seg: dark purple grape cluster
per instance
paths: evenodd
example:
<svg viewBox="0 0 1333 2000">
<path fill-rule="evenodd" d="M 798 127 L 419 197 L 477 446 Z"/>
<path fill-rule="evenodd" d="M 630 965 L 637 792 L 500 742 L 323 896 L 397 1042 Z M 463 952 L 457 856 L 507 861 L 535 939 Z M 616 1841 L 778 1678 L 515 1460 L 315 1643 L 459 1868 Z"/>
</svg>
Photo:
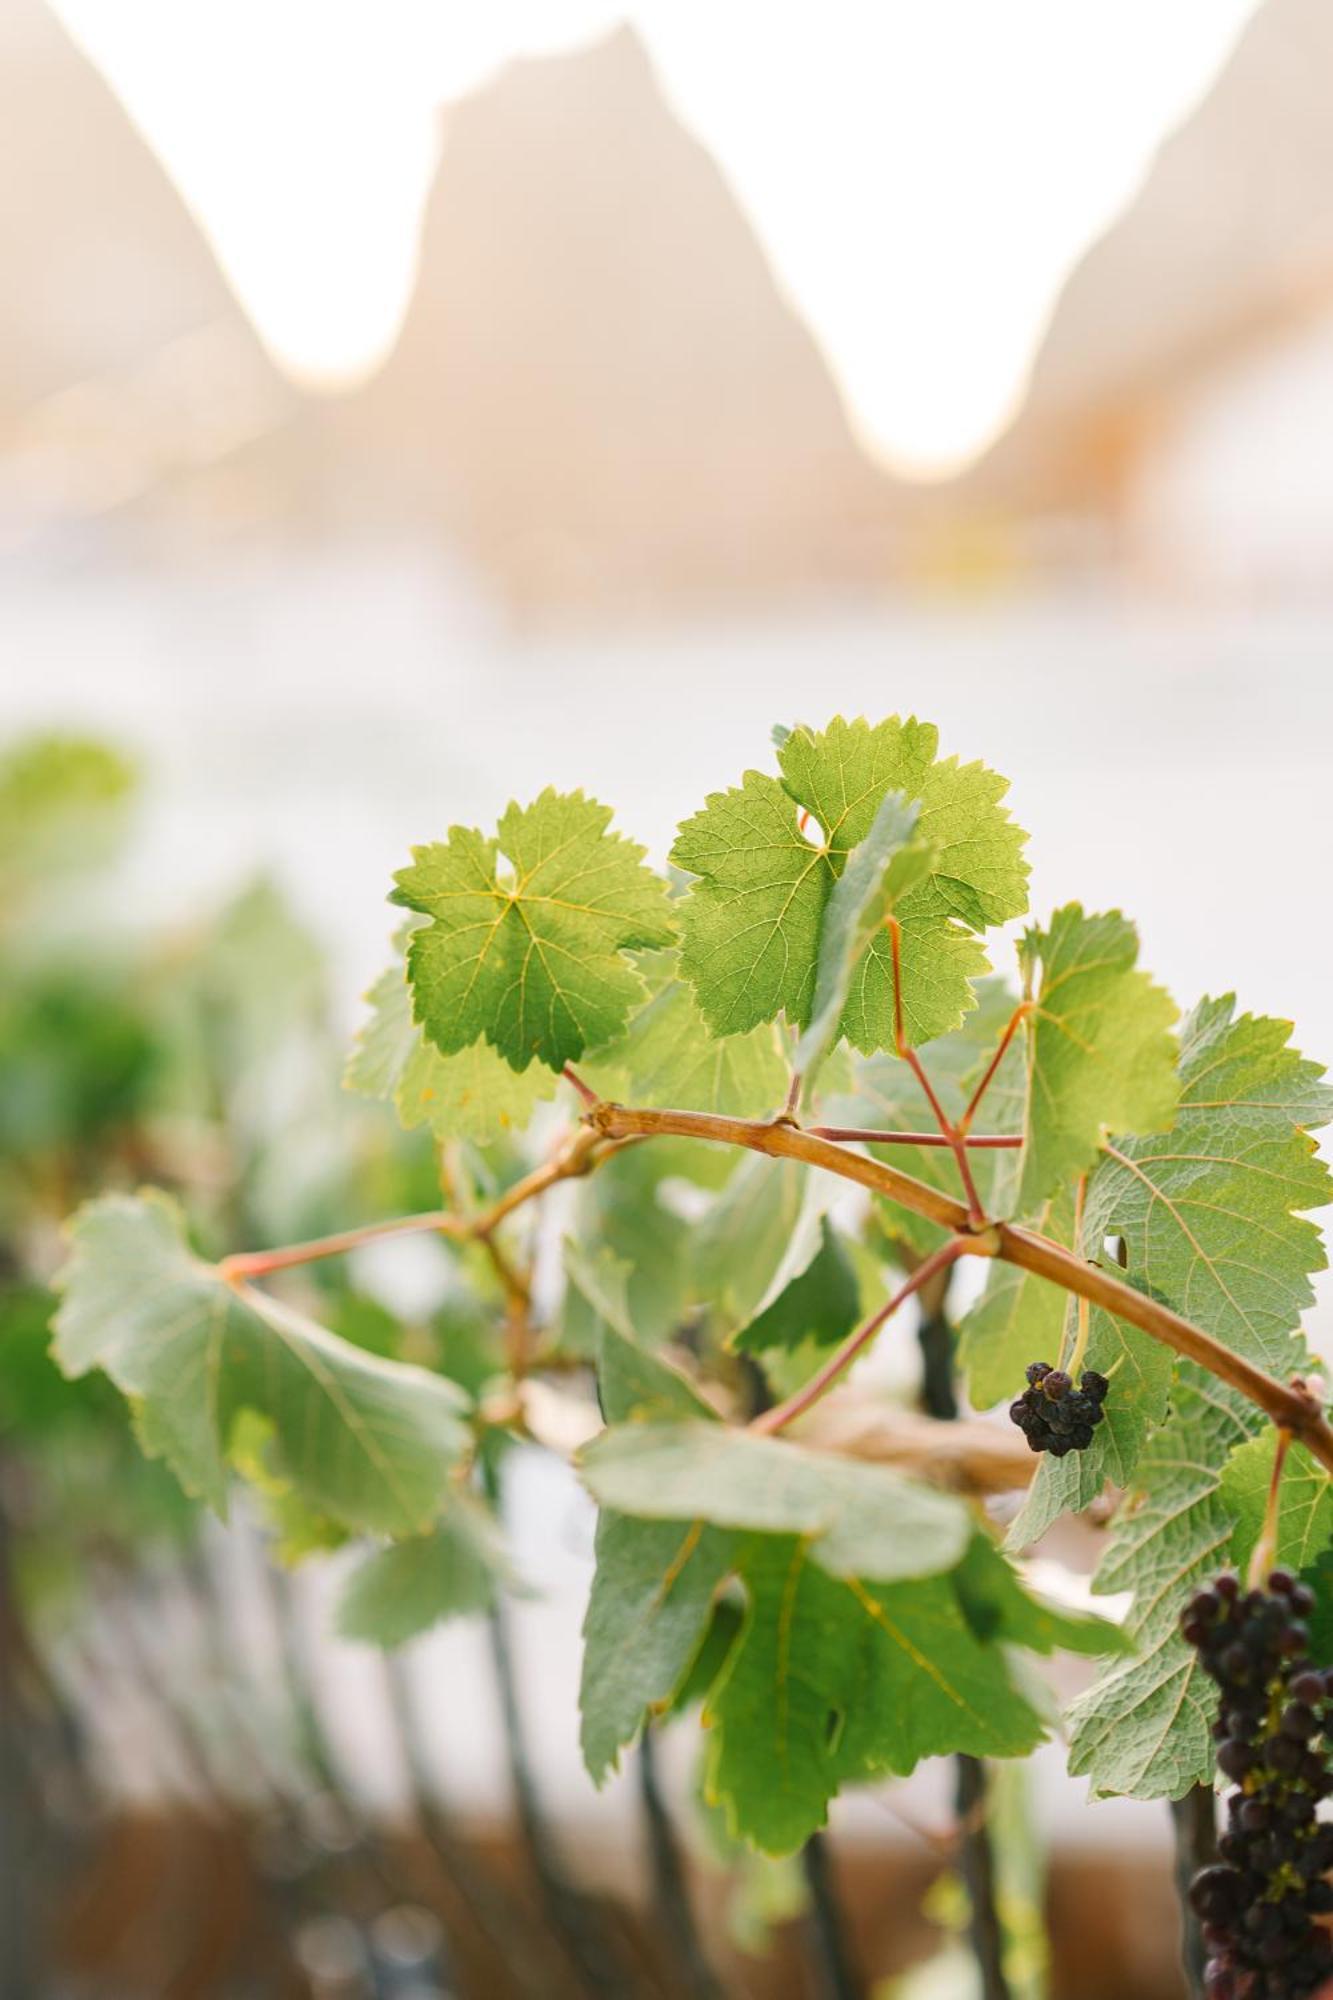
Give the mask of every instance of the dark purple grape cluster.
<svg viewBox="0 0 1333 2000">
<path fill-rule="evenodd" d="M 1077 1389 L 1069 1374 L 1047 1362 L 1034 1362 L 1026 1368 L 1027 1390 L 1009 1406 L 1009 1415 L 1024 1433 L 1031 1450 L 1061 1457 L 1072 1451 L 1082 1451 L 1090 1445 L 1096 1427 L 1104 1420 L 1104 1402 L 1110 1385 L 1107 1377 L 1093 1370 L 1083 1370 Z"/>
<path fill-rule="evenodd" d="M 1228 1825 L 1219 1842 L 1220 1861 L 1196 1874 L 1189 1893 L 1209 1954 L 1204 1986 L 1209 2000 L 1307 2000 L 1333 1973 L 1333 1933 L 1319 1921 L 1333 1913 L 1333 1825 L 1317 1817 L 1320 1802 L 1333 1794 L 1333 1671 L 1322 1671 L 1310 1660 L 1307 1618 L 1315 1603 L 1312 1593 L 1286 1571 L 1274 1570 L 1265 1589 L 1244 1591 L 1235 1576 L 1225 1575 L 1193 1597 L 1182 1616 L 1182 1633 L 1221 1692 L 1214 1733 L 1218 1768 L 1234 1787 L 1228 1801 Z"/>
</svg>

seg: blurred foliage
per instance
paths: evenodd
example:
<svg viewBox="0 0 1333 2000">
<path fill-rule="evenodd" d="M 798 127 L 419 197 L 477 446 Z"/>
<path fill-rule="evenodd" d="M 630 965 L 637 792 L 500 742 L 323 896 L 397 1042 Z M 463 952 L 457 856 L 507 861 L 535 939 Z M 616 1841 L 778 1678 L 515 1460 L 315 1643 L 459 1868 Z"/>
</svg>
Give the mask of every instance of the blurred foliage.
<svg viewBox="0 0 1333 2000">
<path fill-rule="evenodd" d="M 439 1160 L 428 1134 L 405 1134 L 379 1108 L 359 1103 L 339 1086 L 343 1039 L 332 1017 L 324 953 L 271 880 L 255 880 L 212 916 L 158 934 L 135 931 L 117 877 L 139 797 L 137 770 L 114 749 L 80 737 L 41 736 L 0 752 L 0 1371 L 0 1502 L 20 1533 L 18 1582 L 27 1618 L 56 1630 L 78 1615 L 91 1560 L 131 1569 L 169 1546 L 187 1551 L 197 1532 L 198 1508 L 159 1461 L 143 1456 L 133 1410 L 100 1371 L 69 1381 L 50 1358 L 51 1275 L 61 1261 L 64 1220 L 91 1193 L 154 1182 L 181 1203 L 193 1241 L 208 1254 L 316 1235 L 354 1219 L 439 1205 Z M 434 1246 L 433 1304 L 405 1316 L 346 1259 L 304 1269 L 279 1289 L 341 1338 L 379 1357 L 413 1360 L 479 1391 L 499 1367 L 501 1300 L 496 1277 L 480 1254 Z M 238 1423 L 233 1458 L 282 1561 L 330 1549 L 347 1538 L 275 1476 L 263 1421 Z M 527 1159 L 494 1148 L 485 1162 L 462 1156 L 453 1165 L 478 1192 L 523 1172 Z"/>
</svg>

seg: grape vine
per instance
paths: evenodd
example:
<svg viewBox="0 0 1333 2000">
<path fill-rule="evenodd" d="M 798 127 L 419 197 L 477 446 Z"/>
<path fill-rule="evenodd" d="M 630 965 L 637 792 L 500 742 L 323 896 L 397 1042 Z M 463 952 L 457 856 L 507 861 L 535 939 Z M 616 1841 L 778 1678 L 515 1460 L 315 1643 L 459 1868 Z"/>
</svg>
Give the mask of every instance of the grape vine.
<svg viewBox="0 0 1333 2000">
<path fill-rule="evenodd" d="M 1081 1651 L 1101 1664 L 1070 1714 L 1071 1764 L 1100 1792 L 1177 1799 L 1214 1774 L 1205 1683 L 1223 1686 L 1221 1768 L 1241 1785 L 1223 1860 L 1193 1891 L 1214 1948 L 1210 1992 L 1248 2000 L 1315 1990 L 1333 1838 L 1321 1819 L 1323 1721 L 1333 1663 L 1333 1435 L 1299 1326 L 1324 1254 L 1310 1215 L 1331 1193 L 1310 1133 L 1331 1115 L 1320 1071 L 1289 1048 L 1287 1027 L 1205 999 L 1186 1018 L 1140 965 L 1133 925 L 1068 903 L 1020 939 L 1015 986 L 992 972 L 987 935 L 1027 913 L 1025 842 L 994 772 L 941 755 L 933 728 L 896 719 L 776 731 L 776 767 L 714 794 L 681 826 L 665 879 L 593 799 L 554 792 L 416 851 L 392 895 L 407 914 L 347 1075 L 439 1146 L 442 1206 L 200 1263 L 162 1196 L 104 1194 L 74 1217 L 54 1351 L 71 1376 L 100 1367 L 136 1405 L 140 1440 L 192 1491 L 224 1506 L 244 1426 L 266 1486 L 325 1523 L 325 1543 L 378 1538 L 349 1585 L 361 1631 L 375 1631 L 375 1566 L 405 1551 L 386 1644 L 503 1593 L 507 1558 L 491 1507 L 495 1466 L 514 1439 L 535 1436 L 568 1452 L 600 1512 L 581 1695 L 584 1760 L 599 1783 L 650 1724 L 698 1709 L 704 1725 L 703 1791 L 735 1840 L 781 1855 L 811 1840 L 840 1790 L 909 1772 L 923 1757 L 1021 1758 L 1047 1729 L 1016 1652 Z M 871 1397 L 848 1372 L 910 1306 L 970 1260 L 986 1278 L 958 1333 L 960 1380 L 977 1411 L 1005 1405 L 1034 1455 L 1030 1489 L 1008 1533 L 957 1482 L 961 1456 L 924 1438 L 905 1465 L 838 1451 L 815 1421 L 830 1392 Z M 462 1285 L 480 1288 L 496 1331 L 489 1367 L 470 1377 L 358 1346 L 319 1324 L 302 1268 L 408 1232 L 436 1238 Z M 1039 1597 L 1020 1558 L 1055 1518 L 1102 1498 L 1119 1496 L 1095 1589 L 1129 1596 L 1120 1625 Z M 1256 1528 L 1254 1461 L 1279 1434 L 1289 1455 L 1267 1545 L 1300 1544 L 1254 1593 L 1205 1582 Z M 562 1283 L 543 1252 L 564 1234 Z"/>
</svg>

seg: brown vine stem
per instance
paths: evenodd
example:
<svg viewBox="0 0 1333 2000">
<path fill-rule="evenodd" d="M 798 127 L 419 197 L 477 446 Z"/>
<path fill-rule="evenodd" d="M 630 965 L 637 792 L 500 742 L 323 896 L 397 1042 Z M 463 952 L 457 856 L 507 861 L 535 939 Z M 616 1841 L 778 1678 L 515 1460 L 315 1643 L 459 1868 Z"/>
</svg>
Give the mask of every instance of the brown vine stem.
<svg viewBox="0 0 1333 2000">
<path fill-rule="evenodd" d="M 563 1078 L 573 1087 L 586 1106 L 594 1106 L 600 1101 L 597 1094 L 577 1073 L 570 1064 L 565 1064 L 562 1071 Z"/>
<path fill-rule="evenodd" d="M 980 1247 L 957 1235 L 923 1259 L 898 1290 L 861 1327 L 855 1330 L 801 1388 L 782 1402 L 770 1407 L 751 1420 L 750 1431 L 772 1435 L 811 1408 L 873 1339 L 904 1302 L 965 1254 L 976 1253 Z"/>
<path fill-rule="evenodd" d="M 683 1136 L 743 1148 L 776 1157 L 794 1158 L 834 1173 L 882 1195 L 956 1233 L 968 1231 L 968 1214 L 964 1204 L 944 1190 L 935 1189 L 894 1167 L 843 1147 L 783 1120 L 746 1120 L 721 1114 L 663 1109 L 641 1109 L 605 1102 L 587 1114 L 588 1125 L 603 1138 L 613 1139 Z"/>
<path fill-rule="evenodd" d="M 1195 1362 L 1248 1397 L 1276 1423 L 1302 1442 L 1326 1469 L 1333 1473 L 1333 1429 L 1323 1416 L 1317 1398 L 1303 1385 L 1277 1381 L 1164 1303 L 1037 1233 L 1009 1223 L 979 1224 L 963 1202 L 883 1162 L 783 1121 L 749 1121 L 713 1113 L 631 1108 L 597 1100 L 559 1154 L 517 1182 L 486 1209 L 466 1218 L 445 1210 L 373 1224 L 306 1243 L 225 1257 L 216 1269 L 230 1283 L 339 1254 L 399 1234 L 434 1231 L 462 1241 L 483 1239 L 513 1212 L 560 1181 L 589 1172 L 622 1143 L 669 1135 L 740 1147 L 770 1156 L 796 1159 L 854 1183 L 940 1225 L 961 1242 L 958 1254 L 993 1255 L 1100 1307 Z"/>
<path fill-rule="evenodd" d="M 741 1147 L 774 1157 L 794 1158 L 854 1182 L 970 1241 L 981 1254 L 992 1254 L 1097 1305 L 1163 1343 L 1243 1393 L 1277 1423 L 1298 1437 L 1326 1469 L 1333 1473 L 1333 1432 L 1310 1391 L 1277 1381 L 1163 1303 L 1037 1233 L 1003 1222 L 978 1231 L 962 1202 L 882 1162 L 786 1124 L 728 1118 L 718 1114 L 629 1108 L 607 1103 L 588 1113 L 590 1127 L 606 1139 L 647 1138 L 658 1135 L 682 1136 Z"/>
<path fill-rule="evenodd" d="M 909 1132 L 896 1130 L 847 1127 L 813 1126 L 807 1128 L 814 1136 L 840 1142 L 888 1145 L 896 1144 L 917 1147 L 954 1149 L 954 1139 L 939 1131 Z M 969 1149 L 1019 1149 L 1023 1142 L 1022 1135 L 984 1134 L 967 1136 L 962 1142 Z"/>
<path fill-rule="evenodd" d="M 1032 1003 L 1024 1000 L 1014 1011 L 1002 1035 L 994 1053 L 955 1129 L 960 1137 L 967 1139 L 971 1121 L 987 1092 L 1021 1024 L 1032 1011 Z M 972 1139 L 971 1144 L 979 1143 Z"/>
<path fill-rule="evenodd" d="M 561 1181 L 590 1172 L 615 1147 L 588 1125 L 581 1125 L 552 1159 L 517 1181 L 491 1205 L 469 1216 L 444 1209 L 370 1224 L 317 1239 L 264 1251 L 236 1253 L 222 1259 L 215 1268 L 225 1282 L 234 1283 L 353 1251 L 369 1243 L 405 1234 L 434 1232 L 458 1241 L 485 1241 L 510 1214 Z"/>
<path fill-rule="evenodd" d="M 896 916 L 889 916 L 885 921 L 890 941 L 893 990 L 893 1022 L 896 1053 L 909 1066 L 923 1091 L 945 1142 L 952 1151 L 967 1201 L 969 1225 L 976 1230 L 984 1224 L 985 1214 L 967 1156 L 967 1148 L 962 1133 L 948 1117 L 915 1050 L 909 1044 L 906 1037 L 902 995 L 901 928 Z M 976 1093 L 968 1109 L 970 1115 L 980 1101 L 980 1093 Z"/>
</svg>

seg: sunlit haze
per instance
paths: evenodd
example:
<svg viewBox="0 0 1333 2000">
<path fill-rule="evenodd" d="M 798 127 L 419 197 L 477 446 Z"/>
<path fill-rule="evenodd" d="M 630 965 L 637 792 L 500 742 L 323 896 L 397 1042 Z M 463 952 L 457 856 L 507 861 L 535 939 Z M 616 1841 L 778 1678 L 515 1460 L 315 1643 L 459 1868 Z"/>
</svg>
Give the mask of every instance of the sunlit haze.
<svg viewBox="0 0 1333 2000">
<path fill-rule="evenodd" d="M 1256 0 L 941 0 L 835 0 L 775 7 L 760 0 L 643 0 L 621 7 L 592 0 L 495 0 L 474 9 L 428 0 L 69 0 L 57 9 L 113 83 L 203 224 L 236 291 L 278 361 L 307 380 L 333 385 L 372 369 L 390 346 L 411 290 L 417 231 L 438 148 L 437 106 L 477 86 L 510 56 L 566 51 L 628 19 L 644 38 L 675 111 L 716 157 L 745 208 L 785 290 L 820 342 L 861 439 L 889 466 L 922 475 L 946 473 L 979 452 L 1011 414 L 1059 286 L 1082 250 L 1135 190 L 1159 141 L 1207 89 Z"/>
</svg>

